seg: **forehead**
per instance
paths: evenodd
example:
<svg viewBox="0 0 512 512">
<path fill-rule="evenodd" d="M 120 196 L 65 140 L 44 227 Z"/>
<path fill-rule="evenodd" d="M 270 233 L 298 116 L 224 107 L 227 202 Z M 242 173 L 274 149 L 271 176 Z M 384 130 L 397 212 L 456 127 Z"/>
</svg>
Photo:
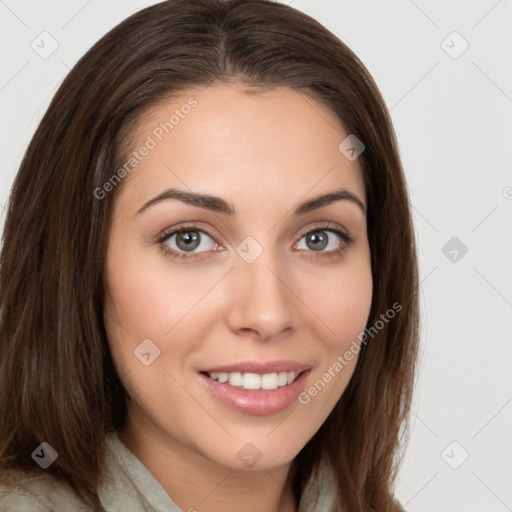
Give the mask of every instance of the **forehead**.
<svg viewBox="0 0 512 512">
<path fill-rule="evenodd" d="M 120 199 L 138 203 L 161 192 L 163 187 L 176 187 L 230 198 L 233 203 L 242 202 L 262 205 L 262 199 L 288 198 L 292 204 L 305 195 L 314 195 L 325 190 L 344 187 L 359 195 L 364 203 L 364 186 L 358 161 L 349 161 L 337 147 L 348 135 L 341 122 L 332 111 L 310 96 L 288 88 L 277 88 L 252 94 L 239 86 L 223 84 L 187 90 L 164 100 L 146 111 L 139 119 L 132 136 L 132 151 L 149 147 L 126 178 Z"/>
</svg>

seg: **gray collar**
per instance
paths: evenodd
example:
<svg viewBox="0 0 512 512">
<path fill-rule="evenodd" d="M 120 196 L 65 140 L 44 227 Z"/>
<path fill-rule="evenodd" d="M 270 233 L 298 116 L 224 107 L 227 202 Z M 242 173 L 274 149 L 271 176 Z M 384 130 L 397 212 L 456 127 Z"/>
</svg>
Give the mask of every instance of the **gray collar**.
<svg viewBox="0 0 512 512">
<path fill-rule="evenodd" d="M 109 433 L 106 437 L 107 447 L 105 465 L 107 469 L 100 490 L 100 498 L 106 510 L 119 510 L 132 512 L 134 502 L 139 502 L 138 512 L 181 512 L 177 505 L 172 501 L 166 492 L 156 479 L 142 463 L 122 442 L 116 433 Z"/>
</svg>

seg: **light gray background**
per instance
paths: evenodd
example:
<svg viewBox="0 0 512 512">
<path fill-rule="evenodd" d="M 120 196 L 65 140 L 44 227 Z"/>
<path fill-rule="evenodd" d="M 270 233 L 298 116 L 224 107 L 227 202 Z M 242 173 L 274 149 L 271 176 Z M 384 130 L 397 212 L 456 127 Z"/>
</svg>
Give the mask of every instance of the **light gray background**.
<svg viewBox="0 0 512 512">
<path fill-rule="evenodd" d="M 398 137 L 414 209 L 422 279 L 422 345 L 421 368 L 414 405 L 412 436 L 397 486 L 397 493 L 409 512 L 500 512 L 512 509 L 512 274 L 509 269 L 512 262 L 512 0 L 450 1 L 403 0 L 381 1 L 292 0 L 291 5 L 313 16 L 339 36 L 361 59 L 373 75 L 391 111 Z M 134 0 L 72 0 L 66 1 L 0 0 L 0 77 L 1 135 L 0 204 L 4 206 L 22 155 L 51 98 L 69 69 L 102 35 L 134 11 L 154 3 Z M 31 47 L 31 42 L 49 50 L 51 39 L 40 40 L 46 30 L 60 45 L 54 53 L 44 60 Z M 455 245 L 442 249 L 453 236 Z M 461 242 L 469 249 L 463 256 Z"/>
</svg>

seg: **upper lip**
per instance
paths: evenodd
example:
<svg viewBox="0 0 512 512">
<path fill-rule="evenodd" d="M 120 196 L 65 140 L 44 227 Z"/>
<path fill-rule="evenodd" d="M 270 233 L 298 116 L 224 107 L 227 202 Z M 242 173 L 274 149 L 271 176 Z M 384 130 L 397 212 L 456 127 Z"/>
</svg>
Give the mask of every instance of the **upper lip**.
<svg viewBox="0 0 512 512">
<path fill-rule="evenodd" d="M 226 364 L 205 369 L 199 371 L 202 373 L 235 373 L 233 372 L 262 374 L 285 372 L 293 371 L 299 373 L 310 369 L 312 366 L 303 363 L 292 361 L 280 360 L 278 361 L 261 362 L 255 361 L 247 361 L 230 364 Z"/>
</svg>

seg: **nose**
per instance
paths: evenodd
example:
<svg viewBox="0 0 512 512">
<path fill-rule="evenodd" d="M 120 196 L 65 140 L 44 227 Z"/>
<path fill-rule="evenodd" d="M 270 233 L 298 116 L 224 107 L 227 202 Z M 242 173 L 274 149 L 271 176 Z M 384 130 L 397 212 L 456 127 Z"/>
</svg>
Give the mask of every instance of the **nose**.
<svg viewBox="0 0 512 512">
<path fill-rule="evenodd" d="M 283 271 L 277 259 L 270 254 L 270 250 L 266 250 L 251 264 L 238 257 L 234 269 L 229 275 L 229 289 L 228 294 L 230 298 L 228 303 L 227 320 L 230 329 L 238 334 L 251 333 L 263 341 L 275 338 L 285 331 L 290 329 L 294 326 L 293 311 L 293 286 L 289 282 L 291 273 Z"/>
</svg>

